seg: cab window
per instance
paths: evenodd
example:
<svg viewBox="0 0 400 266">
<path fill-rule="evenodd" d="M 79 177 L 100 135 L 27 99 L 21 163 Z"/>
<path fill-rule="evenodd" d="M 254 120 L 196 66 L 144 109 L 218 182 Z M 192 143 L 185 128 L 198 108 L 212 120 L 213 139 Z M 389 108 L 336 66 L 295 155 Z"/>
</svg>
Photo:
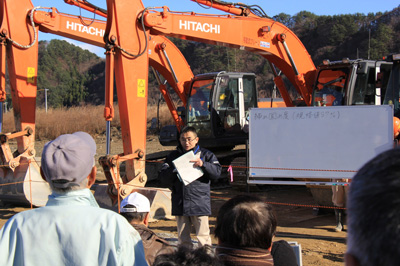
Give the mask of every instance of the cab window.
<svg viewBox="0 0 400 266">
<path fill-rule="evenodd" d="M 333 106 L 344 105 L 344 100 L 345 95 L 344 88 L 346 83 L 347 75 L 345 71 L 339 70 L 322 70 L 319 74 L 316 86 L 314 92 L 314 106 Z"/>
<path fill-rule="evenodd" d="M 210 110 L 209 106 L 210 102 L 210 95 L 211 89 L 213 85 L 214 80 L 199 80 L 194 82 L 191 92 L 191 96 L 189 98 L 187 106 L 188 106 L 188 122 L 197 122 L 206 121 L 210 120 Z"/>
</svg>

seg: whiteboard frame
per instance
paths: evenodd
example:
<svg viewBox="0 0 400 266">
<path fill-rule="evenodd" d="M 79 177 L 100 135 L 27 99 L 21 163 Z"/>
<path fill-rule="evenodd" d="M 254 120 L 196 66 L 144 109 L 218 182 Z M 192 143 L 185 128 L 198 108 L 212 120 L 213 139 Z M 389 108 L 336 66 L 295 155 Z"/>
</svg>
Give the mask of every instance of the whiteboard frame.
<svg viewBox="0 0 400 266">
<path fill-rule="evenodd" d="M 249 133 L 249 168 L 247 180 L 248 184 L 273 184 L 304 185 L 308 184 L 327 185 L 346 185 L 346 182 L 333 182 L 329 179 L 351 179 L 360 167 L 378 154 L 389 149 L 393 148 L 393 106 L 383 105 L 379 106 L 367 105 L 365 106 L 306 107 L 272 108 L 254 108 L 250 110 Z"/>
</svg>

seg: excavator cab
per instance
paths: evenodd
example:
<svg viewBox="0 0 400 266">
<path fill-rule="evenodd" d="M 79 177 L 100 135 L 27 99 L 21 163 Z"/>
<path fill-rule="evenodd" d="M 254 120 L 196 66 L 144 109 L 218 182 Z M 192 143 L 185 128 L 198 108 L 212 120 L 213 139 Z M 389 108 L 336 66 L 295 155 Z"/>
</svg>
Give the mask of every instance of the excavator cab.
<svg viewBox="0 0 400 266">
<path fill-rule="evenodd" d="M 186 108 L 183 112 L 181 111 L 185 126 L 191 126 L 196 128 L 200 141 L 200 145 L 209 148 L 233 148 L 235 145 L 244 144 L 248 136 L 248 123 L 249 109 L 257 107 L 257 94 L 255 82 L 256 77 L 254 73 L 248 73 L 226 72 L 222 72 L 210 73 L 198 75 L 192 80 L 191 87 L 188 95 Z M 162 129 L 160 135 L 160 143 L 163 145 L 173 145 L 177 144 L 176 137 L 176 133 L 171 134 L 172 126 L 167 126 Z M 174 136 L 174 141 L 168 136 Z M 176 132 L 176 128 L 172 129 Z"/>
<path fill-rule="evenodd" d="M 188 99 L 186 111 L 186 125 L 195 127 L 197 129 L 201 145 L 209 148 L 232 147 L 239 144 L 244 144 L 248 136 L 248 121 L 249 109 L 257 106 L 257 95 L 255 83 L 255 74 L 251 73 L 221 72 L 198 75 L 194 78 L 192 84 Z"/>
<path fill-rule="evenodd" d="M 348 75 L 348 69 L 327 69 L 320 72 L 319 73 L 313 96 L 313 101 L 316 106 L 332 106 L 343 105 L 343 103 L 345 92 L 345 83 L 347 79 Z"/>
<path fill-rule="evenodd" d="M 325 61 L 324 64 L 318 67 L 318 72 L 316 81 L 314 85 L 312 102 L 312 106 L 325 106 L 348 105 L 379 105 L 383 104 L 381 96 L 386 94 L 386 90 L 389 78 L 392 68 L 392 62 L 369 60 L 351 60 L 346 59 L 336 62 Z"/>
</svg>

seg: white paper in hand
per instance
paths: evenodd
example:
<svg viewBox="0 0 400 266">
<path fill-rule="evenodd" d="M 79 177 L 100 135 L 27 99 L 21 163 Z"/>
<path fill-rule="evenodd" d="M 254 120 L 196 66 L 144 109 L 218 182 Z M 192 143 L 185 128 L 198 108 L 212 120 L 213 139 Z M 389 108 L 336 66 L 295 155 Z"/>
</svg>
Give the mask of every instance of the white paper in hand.
<svg viewBox="0 0 400 266">
<path fill-rule="evenodd" d="M 190 151 L 181 156 L 174 160 L 173 159 L 173 163 L 178 172 L 178 176 L 185 186 L 189 184 L 203 175 L 203 170 L 199 167 L 193 167 L 194 163 L 190 161 L 200 157 L 200 152 L 195 155 L 193 151 Z"/>
</svg>

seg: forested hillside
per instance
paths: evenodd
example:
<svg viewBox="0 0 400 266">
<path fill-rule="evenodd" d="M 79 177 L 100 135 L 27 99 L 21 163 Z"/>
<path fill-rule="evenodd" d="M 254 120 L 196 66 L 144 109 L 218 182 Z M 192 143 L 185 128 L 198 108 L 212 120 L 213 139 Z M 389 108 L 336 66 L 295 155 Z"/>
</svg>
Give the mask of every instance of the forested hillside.
<svg viewBox="0 0 400 266">
<path fill-rule="evenodd" d="M 38 88 L 38 90 L 48 89 L 48 102 L 50 106 L 55 107 L 79 105 L 80 103 L 88 101 L 95 102 L 90 90 L 91 84 L 101 77 L 103 71 L 96 72 L 97 65 L 101 65 L 103 60 L 91 52 L 84 50 L 65 41 L 53 40 L 50 43 L 42 41 L 39 44 Z M 44 93 L 38 93 L 38 101 L 43 103 L 44 97 Z M 99 87 L 99 90 L 105 90 Z"/>
<path fill-rule="evenodd" d="M 400 52 L 400 7 L 389 12 L 364 14 L 351 14 L 332 16 L 318 16 L 305 10 L 293 16 L 283 13 L 273 17 L 273 19 L 284 24 L 292 30 L 303 43 L 314 61 L 315 65 L 320 64 L 323 59 L 338 60 L 347 57 L 351 59 L 360 58 L 380 59 L 387 54 Z M 49 105 L 53 107 L 78 105 L 83 103 L 100 104 L 104 103 L 104 78 L 105 60 L 88 51 L 75 46 L 65 41 L 53 40 L 49 42 L 40 41 L 39 54 L 38 83 L 38 90 L 49 89 Z M 238 71 L 253 72 L 257 74 L 257 85 L 259 90 L 265 90 L 269 96 L 273 87 L 272 76 L 268 63 L 260 56 L 249 52 L 177 39 L 171 39 L 182 52 L 191 67 L 194 74 L 225 70 L 230 71 Z M 149 74 L 149 102 L 154 104 L 158 98 L 158 88 L 153 76 Z M 38 93 L 38 105 L 44 104 L 44 93 Z"/>
</svg>

